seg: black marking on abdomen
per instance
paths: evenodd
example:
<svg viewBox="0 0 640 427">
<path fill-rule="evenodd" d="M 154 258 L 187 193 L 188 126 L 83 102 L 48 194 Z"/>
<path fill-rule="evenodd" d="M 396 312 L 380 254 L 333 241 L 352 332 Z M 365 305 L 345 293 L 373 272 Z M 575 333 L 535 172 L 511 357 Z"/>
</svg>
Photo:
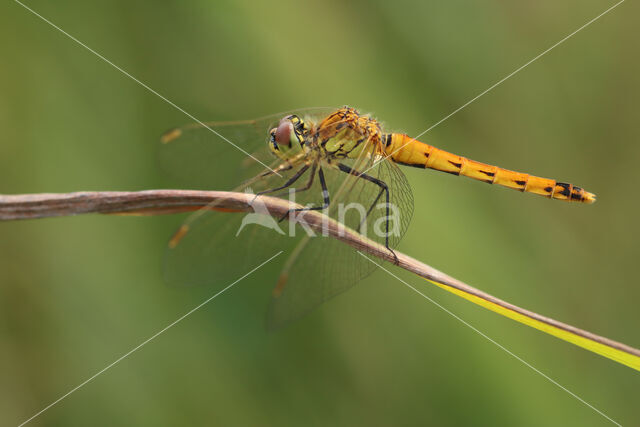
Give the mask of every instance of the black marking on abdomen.
<svg viewBox="0 0 640 427">
<path fill-rule="evenodd" d="M 571 200 L 577 200 L 581 201 L 584 200 L 582 193 L 583 189 L 579 187 L 575 187 L 573 188 L 573 192 L 571 195 Z"/>
<path fill-rule="evenodd" d="M 458 171 L 446 171 L 444 172 L 450 173 L 454 175 L 459 176 L 460 175 L 462 163 L 457 163 L 450 160 L 447 161 L 453 166 L 459 169 Z"/>
<path fill-rule="evenodd" d="M 480 170 L 480 172 L 490 177 L 494 177 L 496 173 L 488 171 Z"/>
<path fill-rule="evenodd" d="M 527 181 L 519 180 L 515 180 L 514 182 L 517 184 L 521 186 L 525 186 L 526 182 Z"/>
<path fill-rule="evenodd" d="M 570 197 L 570 190 L 571 184 L 567 183 L 556 183 L 556 185 L 561 187 L 564 189 L 558 193 L 566 197 Z"/>
<path fill-rule="evenodd" d="M 545 187 L 544 190 L 546 192 L 551 193 L 553 189 L 553 187 L 547 186 L 549 187 Z"/>
</svg>

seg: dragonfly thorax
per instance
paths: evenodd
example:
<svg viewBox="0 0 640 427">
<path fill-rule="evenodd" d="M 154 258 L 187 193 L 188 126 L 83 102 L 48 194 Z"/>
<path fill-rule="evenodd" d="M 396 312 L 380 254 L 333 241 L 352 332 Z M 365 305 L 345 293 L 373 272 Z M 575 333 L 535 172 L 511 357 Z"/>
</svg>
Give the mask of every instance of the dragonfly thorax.
<svg viewBox="0 0 640 427">
<path fill-rule="evenodd" d="M 317 129 L 318 145 L 322 147 L 326 153 L 332 157 L 339 158 L 359 158 L 372 155 L 381 142 L 383 135 L 379 122 L 370 116 L 361 114 L 353 108 L 349 107 L 343 107 L 323 120 Z"/>
</svg>

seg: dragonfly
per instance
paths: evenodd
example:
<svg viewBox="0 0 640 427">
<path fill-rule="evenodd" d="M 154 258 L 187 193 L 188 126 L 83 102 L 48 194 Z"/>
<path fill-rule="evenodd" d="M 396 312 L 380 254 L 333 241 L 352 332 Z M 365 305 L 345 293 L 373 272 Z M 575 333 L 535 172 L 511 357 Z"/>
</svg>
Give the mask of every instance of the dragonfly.
<svg viewBox="0 0 640 427">
<path fill-rule="evenodd" d="M 399 166 L 432 169 L 557 200 L 589 204 L 595 202 L 596 196 L 575 185 L 489 165 L 448 152 L 417 140 L 403 133 L 386 132 L 377 119 L 348 106 L 337 109 L 307 109 L 267 116 L 259 119 L 227 122 L 194 123 L 170 130 L 162 136 L 161 163 L 168 172 L 194 188 L 251 192 L 257 206 L 261 196 L 287 197 L 296 203 L 286 216 L 265 221 L 247 221 L 248 216 L 218 211 L 213 205 L 193 213 L 169 242 L 165 262 L 165 276 L 170 283 L 205 284 L 221 287 L 281 249 L 289 256 L 279 264 L 280 274 L 270 294 L 266 320 L 268 328 L 277 328 L 303 316 L 325 301 L 347 290 L 376 269 L 377 265 L 359 255 L 355 249 L 321 234 L 312 234 L 290 219 L 309 211 L 319 211 L 384 246 L 395 256 L 393 251 L 407 230 L 414 209 L 412 189 Z"/>
</svg>

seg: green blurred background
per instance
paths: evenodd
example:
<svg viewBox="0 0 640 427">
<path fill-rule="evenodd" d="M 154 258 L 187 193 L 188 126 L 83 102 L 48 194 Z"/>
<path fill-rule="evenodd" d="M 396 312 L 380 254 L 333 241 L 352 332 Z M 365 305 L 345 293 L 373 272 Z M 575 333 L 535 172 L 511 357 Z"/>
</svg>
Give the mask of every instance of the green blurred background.
<svg viewBox="0 0 640 427">
<path fill-rule="evenodd" d="M 380 271 L 295 324 L 274 334 L 265 333 L 263 296 L 272 288 L 278 270 L 265 267 L 35 419 L 31 425 L 606 425 L 609 421 L 391 277 Z M 494 295 L 537 312 L 638 347 L 638 176 L 638 107 L 637 6 L 628 1 L 426 134 L 426 142 L 477 160 L 574 183 L 599 195 L 593 207 L 556 202 L 431 171 L 407 170 L 416 198 L 416 215 L 400 250 Z M 348 2 L 66 1 L 37 1 L 26 4 L 195 116 L 204 120 L 245 119 L 299 107 L 352 105 L 374 114 L 391 128 L 416 135 L 615 3 L 598 1 L 540 2 Z M 160 271 L 164 246 L 182 218 L 92 216 L 0 223 L 0 425 L 17 425 L 210 296 L 207 287 L 177 289 L 164 285 Z M 0 194 L 94 190 L 141 190 L 171 186 L 155 162 L 160 133 L 191 120 L 12 1 L 5 2 L 0 11 Z M 401 277 L 618 422 L 637 426 L 640 378 L 635 371 L 477 307 L 394 268 Z"/>
</svg>

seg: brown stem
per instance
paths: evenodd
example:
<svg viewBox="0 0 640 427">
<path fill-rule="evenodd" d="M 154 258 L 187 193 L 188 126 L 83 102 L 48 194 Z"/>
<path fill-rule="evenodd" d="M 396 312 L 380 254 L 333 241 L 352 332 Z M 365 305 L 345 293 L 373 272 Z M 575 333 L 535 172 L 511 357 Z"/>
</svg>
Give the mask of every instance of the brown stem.
<svg viewBox="0 0 640 427">
<path fill-rule="evenodd" d="M 141 215 L 155 215 L 176 213 L 195 210 L 208 206 L 215 210 L 239 212 L 251 210 L 250 204 L 255 195 L 235 192 L 180 190 L 149 190 L 138 192 L 86 192 L 55 194 L 0 195 L 0 220 L 30 219 L 91 213 Z M 640 350 L 516 306 L 470 286 L 396 250 L 397 262 L 385 247 L 363 237 L 354 231 L 316 212 L 311 212 L 302 218 L 309 226 L 317 230 L 326 229 L 330 235 L 360 250 L 384 260 L 396 263 L 399 267 L 444 286 L 478 298 L 487 302 L 541 323 L 640 358 Z M 286 215 L 290 207 L 288 201 L 272 197 L 261 196 L 264 203 L 271 214 L 278 217 Z M 607 355 L 613 359 L 620 361 L 614 357 Z"/>
<path fill-rule="evenodd" d="M 168 214 L 196 210 L 213 202 L 219 207 L 235 210 L 247 210 L 246 203 L 237 203 L 225 192 L 182 190 L 150 190 L 137 192 L 94 192 L 54 193 L 14 195 L 0 195 L 0 220 L 14 220 L 76 215 L 90 213 L 146 215 Z"/>
</svg>

